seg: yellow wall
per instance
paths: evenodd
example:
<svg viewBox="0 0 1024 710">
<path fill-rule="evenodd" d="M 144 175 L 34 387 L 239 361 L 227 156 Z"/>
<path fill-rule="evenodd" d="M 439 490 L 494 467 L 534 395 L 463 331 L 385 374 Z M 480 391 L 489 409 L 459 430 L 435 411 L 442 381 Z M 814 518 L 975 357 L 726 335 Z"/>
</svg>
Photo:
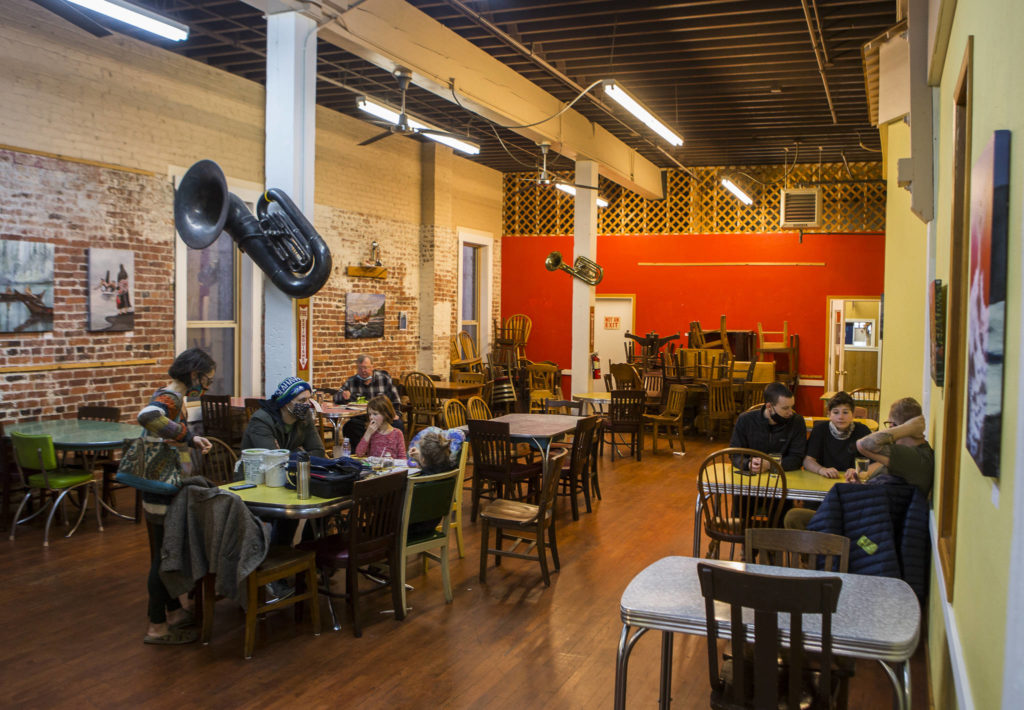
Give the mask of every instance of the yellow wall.
<svg viewBox="0 0 1024 710">
<path fill-rule="evenodd" d="M 1021 197 L 1024 192 L 1024 92 L 1019 91 L 1016 70 L 1024 56 L 1019 39 L 1024 31 L 1024 20 L 1018 0 L 958 2 L 937 100 L 938 124 L 936 163 L 937 191 L 935 223 L 935 276 L 948 282 L 952 167 L 952 98 L 969 36 L 974 35 L 972 153 L 975 158 L 997 129 L 1010 129 L 1016 143 L 1011 152 L 1007 324 L 1021 322 Z M 965 449 L 961 448 L 955 574 L 952 610 L 973 707 L 1000 708 L 1003 680 L 1009 553 L 1014 513 L 1012 507 L 1016 470 L 1014 433 L 1018 424 L 1018 406 L 1014 398 L 1020 374 L 1016 356 L 1006 359 L 1004 392 L 1011 393 L 1003 408 L 1002 466 L 998 482 L 982 476 Z M 921 345 L 927 317 L 925 294 L 927 259 L 923 225 L 909 212 L 909 198 L 890 181 L 887 233 L 883 399 L 890 400 L 899 392 L 919 390 L 927 362 Z M 944 620 L 939 571 L 934 569 L 927 629 L 931 694 L 938 709 L 957 707 L 951 689 L 954 678 Z M 895 174 L 896 160 L 909 154 L 908 130 L 900 123 L 887 127 L 886 175 Z M 938 452 L 945 436 L 941 425 L 945 404 L 945 391 L 930 384 L 929 437 Z M 1019 327 L 1009 327 L 1005 351 L 1013 355 L 1022 346 Z M 949 464 L 937 459 L 937 481 Z M 903 295 L 907 303 L 895 303 Z"/>
<path fill-rule="evenodd" d="M 900 120 L 884 126 L 886 153 L 885 166 L 887 185 L 884 297 L 883 311 L 881 395 L 883 418 L 890 402 L 908 395 L 922 400 L 922 373 L 925 366 L 924 343 L 927 308 L 927 228 L 910 210 L 910 193 L 896 184 L 896 166 L 899 158 L 909 155 L 910 134 L 908 126 Z"/>
</svg>

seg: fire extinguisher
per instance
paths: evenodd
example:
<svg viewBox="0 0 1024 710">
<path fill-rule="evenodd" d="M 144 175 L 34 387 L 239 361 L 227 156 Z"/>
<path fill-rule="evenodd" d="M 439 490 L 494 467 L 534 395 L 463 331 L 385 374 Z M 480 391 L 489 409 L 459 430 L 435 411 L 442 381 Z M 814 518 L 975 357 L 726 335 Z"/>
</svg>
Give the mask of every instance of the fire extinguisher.
<svg viewBox="0 0 1024 710">
<path fill-rule="evenodd" d="M 592 376 L 594 380 L 600 380 L 602 376 L 600 366 L 600 359 L 597 353 L 593 352 L 591 356 Z"/>
</svg>

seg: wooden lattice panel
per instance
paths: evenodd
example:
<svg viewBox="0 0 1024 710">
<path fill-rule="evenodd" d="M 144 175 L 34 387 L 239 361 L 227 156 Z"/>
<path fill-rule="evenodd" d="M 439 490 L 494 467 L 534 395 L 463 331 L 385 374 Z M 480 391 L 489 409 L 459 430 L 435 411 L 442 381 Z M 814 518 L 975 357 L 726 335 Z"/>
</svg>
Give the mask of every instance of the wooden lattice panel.
<svg viewBox="0 0 1024 710">
<path fill-rule="evenodd" d="M 610 200 L 610 205 L 599 213 L 598 233 L 634 235 L 700 233 L 767 233 L 780 231 L 780 196 L 782 187 L 820 187 L 822 192 L 822 224 L 814 231 L 831 233 L 884 231 L 886 190 L 879 163 L 806 163 L 791 166 L 750 166 L 706 167 L 667 171 L 665 200 L 649 200 L 604 179 L 600 179 L 601 194 Z M 573 233 L 573 199 L 552 187 L 521 188 L 530 185 L 536 174 L 505 175 L 505 198 L 503 204 L 503 222 L 506 235 L 563 235 Z M 720 186 L 720 178 L 723 172 L 738 173 L 746 182 L 755 203 L 747 207 Z M 558 174 L 563 179 L 571 181 L 571 174 Z"/>
</svg>

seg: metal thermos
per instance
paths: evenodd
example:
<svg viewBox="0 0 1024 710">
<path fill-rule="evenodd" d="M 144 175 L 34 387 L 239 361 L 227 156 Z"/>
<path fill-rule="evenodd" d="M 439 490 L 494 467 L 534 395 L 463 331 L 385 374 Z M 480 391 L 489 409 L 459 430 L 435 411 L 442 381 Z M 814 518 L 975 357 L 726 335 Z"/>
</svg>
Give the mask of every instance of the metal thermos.
<svg viewBox="0 0 1024 710">
<path fill-rule="evenodd" d="M 303 500 L 311 498 L 310 485 L 310 462 L 308 453 L 299 451 L 296 455 L 296 486 L 298 499 Z"/>
</svg>

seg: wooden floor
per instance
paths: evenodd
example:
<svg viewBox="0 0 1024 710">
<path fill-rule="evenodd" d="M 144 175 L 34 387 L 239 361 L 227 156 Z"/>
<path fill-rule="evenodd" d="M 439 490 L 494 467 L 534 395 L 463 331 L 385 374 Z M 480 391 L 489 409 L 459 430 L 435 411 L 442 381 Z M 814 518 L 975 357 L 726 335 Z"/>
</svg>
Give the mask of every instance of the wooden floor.
<svg viewBox="0 0 1024 710">
<path fill-rule="evenodd" d="M 244 617 L 230 601 L 218 601 L 213 641 L 208 646 L 154 647 L 141 644 L 146 622 L 147 539 L 144 527 L 113 519 L 102 534 L 89 518 L 71 539 L 56 538 L 43 550 L 41 525 L 21 526 L 16 542 L 0 541 L 0 686 L 3 706 L 25 708 L 317 707 L 424 708 L 611 708 L 619 628 L 618 601 L 634 574 L 662 556 L 690 554 L 696 469 L 703 455 L 721 445 L 690 438 L 686 457 L 646 450 L 641 464 L 631 459 L 601 462 L 602 502 L 572 523 L 565 500 L 560 502 L 558 537 L 562 568 L 544 588 L 537 564 L 506 558 L 501 568 L 490 568 L 486 587 L 478 582 L 479 525 L 469 524 L 466 498 L 467 558 L 451 563 L 455 602 L 445 605 L 439 569 L 433 563 L 425 578 L 411 565 L 410 613 L 403 623 L 379 612 L 390 604 L 387 591 L 369 598 L 362 639 L 353 638 L 347 618 L 341 632 L 326 631 L 314 639 L 308 619 L 297 627 L 290 612 L 271 614 L 260 627 L 254 659 L 242 659 Z M 673 693 L 675 708 L 706 708 L 708 692 L 706 642 L 702 637 L 676 635 Z M 630 663 L 629 708 L 656 708 L 659 637 L 652 635 L 638 643 Z M 860 661 L 850 692 L 850 708 L 890 708 L 890 685 L 879 665 Z M 912 663 L 915 709 L 927 708 L 923 654 L 920 648 Z"/>
</svg>

